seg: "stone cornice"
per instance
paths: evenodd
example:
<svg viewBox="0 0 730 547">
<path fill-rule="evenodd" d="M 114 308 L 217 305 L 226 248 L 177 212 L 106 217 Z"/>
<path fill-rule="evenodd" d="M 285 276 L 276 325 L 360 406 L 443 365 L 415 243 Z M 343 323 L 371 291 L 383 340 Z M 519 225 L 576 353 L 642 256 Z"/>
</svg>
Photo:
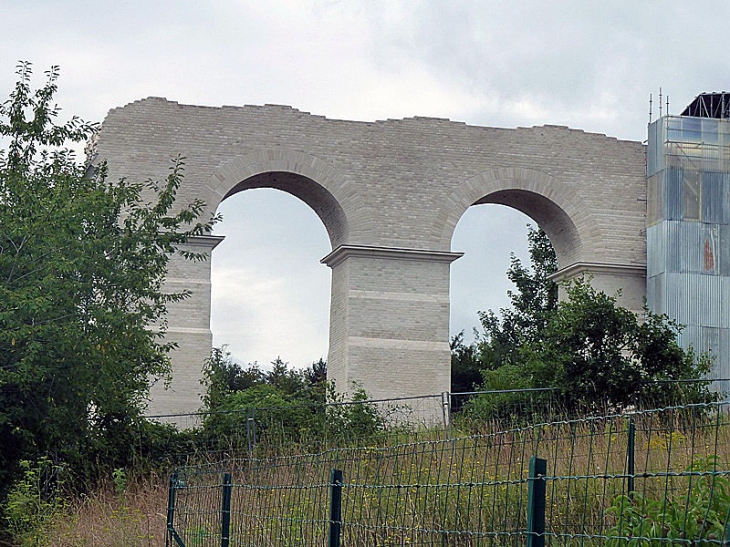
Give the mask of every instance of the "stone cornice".
<svg viewBox="0 0 730 547">
<path fill-rule="evenodd" d="M 593 263 L 595 262 L 577 262 L 552 274 L 549 279 L 553 281 L 558 282 L 584 275 L 597 274 L 606 274 L 622 276 L 641 277 L 646 277 L 646 266 L 637 264 Z"/>
<path fill-rule="evenodd" d="M 320 262 L 334 268 L 345 260 L 351 257 L 362 258 L 370 258 L 396 260 L 411 260 L 435 262 L 443 262 L 450 263 L 464 255 L 463 253 L 404 248 L 358 245 L 349 245 L 345 244 L 338 247 L 326 256 L 322 258 Z"/>
<path fill-rule="evenodd" d="M 225 236 L 215 235 L 203 235 L 199 236 L 191 236 L 187 238 L 187 244 L 189 245 L 206 247 L 212 250 L 225 239 Z"/>
</svg>

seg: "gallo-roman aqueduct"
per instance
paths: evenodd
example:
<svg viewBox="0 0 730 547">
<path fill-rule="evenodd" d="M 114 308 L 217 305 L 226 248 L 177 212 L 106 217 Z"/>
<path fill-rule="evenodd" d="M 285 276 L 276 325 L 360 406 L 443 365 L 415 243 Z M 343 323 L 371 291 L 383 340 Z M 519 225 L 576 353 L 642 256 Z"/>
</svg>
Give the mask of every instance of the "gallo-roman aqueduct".
<svg viewBox="0 0 730 547">
<path fill-rule="evenodd" d="M 461 216 L 472 204 L 495 203 L 510 206 L 532 217 L 547 233 L 556 249 L 562 279 L 589 273 L 595 286 L 611 294 L 621 287 L 624 306 L 641 310 L 646 280 L 646 247 L 645 224 L 646 190 L 644 145 L 558 126 L 506 129 L 472 126 L 442 119 L 422 118 L 366 122 L 332 120 L 283 106 L 209 107 L 190 106 L 150 97 L 109 112 L 97 143 L 97 161 L 107 160 L 111 177 L 134 180 L 165 179 L 174 156 L 186 157 L 185 177 L 179 195 L 180 203 L 202 198 L 211 214 L 228 196 L 252 188 L 276 188 L 298 197 L 315 211 L 328 231 L 332 251 L 321 261 L 332 269 L 330 326 L 329 375 L 341 391 L 357 380 L 374 399 L 448 392 L 450 380 L 449 322 L 449 275 L 451 262 L 462 255 L 451 250 L 452 234 Z M 191 289 L 193 296 L 169 310 L 169 336 L 180 344 L 173 356 L 173 380 L 170 389 L 154 391 L 150 413 L 190 412 L 200 407 L 200 371 L 211 347 L 210 314 L 210 261 L 194 263 L 175 259 L 170 266 L 168 283 L 172 289 Z M 222 237 L 197 237 L 189 246 L 210 254 Z"/>
</svg>

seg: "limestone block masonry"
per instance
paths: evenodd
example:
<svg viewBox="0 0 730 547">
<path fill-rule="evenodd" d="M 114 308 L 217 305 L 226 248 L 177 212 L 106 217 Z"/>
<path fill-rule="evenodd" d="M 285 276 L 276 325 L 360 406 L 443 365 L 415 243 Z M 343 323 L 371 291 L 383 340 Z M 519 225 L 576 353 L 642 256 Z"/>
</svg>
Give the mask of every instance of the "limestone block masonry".
<svg viewBox="0 0 730 547">
<path fill-rule="evenodd" d="M 443 119 L 421 118 L 367 122 L 331 120 L 284 106 L 206 107 L 182 105 L 159 98 L 149 98 L 109 111 L 96 144 L 97 161 L 107 161 L 111 178 L 162 180 L 167 176 L 173 157 L 184 156 L 186 167 L 178 203 L 202 199 L 211 215 L 226 197 L 251 188 L 272 187 L 299 197 L 317 213 L 329 235 L 333 251 L 322 261 L 332 269 L 332 284 L 329 371 L 339 390 L 347 392 L 356 381 L 374 398 L 432 394 L 449 390 L 449 264 L 461 255 L 451 250 L 451 237 L 459 219 L 472 204 L 501 203 L 528 214 L 546 231 L 557 251 L 561 279 L 589 273 L 599 287 L 611 294 L 621 287 L 625 306 L 641 310 L 645 284 L 646 245 L 645 234 L 645 152 L 642 144 L 555 126 L 509 129 L 471 126 Z M 210 350 L 210 262 L 193 264 L 175 259 L 170 269 L 169 284 L 190 289 L 194 296 L 169 310 L 169 336 L 181 345 L 173 356 L 174 372 L 170 390 L 154 392 L 150 413 L 195 411 L 200 405 L 200 369 Z M 190 245 L 210 253 L 221 238 L 196 238 Z"/>
</svg>

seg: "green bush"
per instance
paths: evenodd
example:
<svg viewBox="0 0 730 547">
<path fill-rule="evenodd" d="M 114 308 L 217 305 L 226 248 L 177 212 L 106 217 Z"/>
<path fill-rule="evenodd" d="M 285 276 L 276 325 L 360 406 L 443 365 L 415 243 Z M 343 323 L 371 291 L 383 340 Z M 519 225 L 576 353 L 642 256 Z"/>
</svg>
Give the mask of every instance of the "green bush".
<svg viewBox="0 0 730 547">
<path fill-rule="evenodd" d="M 33 546 L 40 545 L 53 521 L 65 510 L 66 506 L 62 498 L 59 494 L 63 481 L 61 476 L 64 470 L 46 458 L 42 458 L 36 462 L 25 460 L 21 461 L 22 476 L 11 485 L 2 507 L 4 520 L 8 531 L 12 539 L 20 546 Z"/>
<path fill-rule="evenodd" d="M 716 472 L 720 467 L 717 455 L 696 460 L 687 470 L 685 495 L 672 498 L 653 499 L 636 492 L 616 497 L 612 506 L 605 511 L 616 519 L 615 525 L 608 531 L 607 547 L 627 547 L 640 546 L 658 547 L 669 544 L 683 543 L 695 547 L 721 544 L 725 536 L 725 524 L 730 514 L 730 477 Z"/>
<path fill-rule="evenodd" d="M 291 443 L 320 446 L 335 439 L 349 441 L 371 436 L 385 428 L 386 417 L 370 402 L 364 390 L 353 386 L 353 398 L 347 402 L 326 380 L 326 363 L 321 360 L 312 364 L 311 368 L 300 370 L 291 368 L 279 358 L 273 361 L 271 371 L 261 371 L 255 363 L 243 367 L 234 362 L 226 349 L 214 349 L 206 364 L 202 383 L 207 388 L 203 398 L 207 413 L 200 433 L 210 448 L 248 450 L 259 444 L 272 447 Z"/>
</svg>

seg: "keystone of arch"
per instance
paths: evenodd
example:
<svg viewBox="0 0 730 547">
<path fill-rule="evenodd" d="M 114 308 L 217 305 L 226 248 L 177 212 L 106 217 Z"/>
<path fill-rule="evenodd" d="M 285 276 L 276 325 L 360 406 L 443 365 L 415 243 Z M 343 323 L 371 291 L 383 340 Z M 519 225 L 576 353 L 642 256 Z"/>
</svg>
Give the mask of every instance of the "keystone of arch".
<svg viewBox="0 0 730 547">
<path fill-rule="evenodd" d="M 451 241 L 456 225 L 467 209 L 473 205 L 487 203 L 503 204 L 519 210 L 533 219 L 547 234 L 555 248 L 560 269 L 585 259 L 585 249 L 600 249 L 601 233 L 588 209 L 574 189 L 557 179 L 543 172 L 524 168 L 492 168 L 460 183 L 447 198 L 437 217 L 434 234 L 439 240 L 440 248 L 451 248 Z"/>
<path fill-rule="evenodd" d="M 347 241 L 349 234 L 349 225 L 344 206 L 352 197 L 347 180 L 327 162 L 310 154 L 283 148 L 259 150 L 243 156 L 234 158 L 218 167 L 204 186 L 212 195 L 216 210 L 221 202 L 235 193 L 252 188 L 274 188 L 288 193 L 300 199 L 312 208 L 322 221 L 327 231 L 333 248 Z"/>
</svg>

